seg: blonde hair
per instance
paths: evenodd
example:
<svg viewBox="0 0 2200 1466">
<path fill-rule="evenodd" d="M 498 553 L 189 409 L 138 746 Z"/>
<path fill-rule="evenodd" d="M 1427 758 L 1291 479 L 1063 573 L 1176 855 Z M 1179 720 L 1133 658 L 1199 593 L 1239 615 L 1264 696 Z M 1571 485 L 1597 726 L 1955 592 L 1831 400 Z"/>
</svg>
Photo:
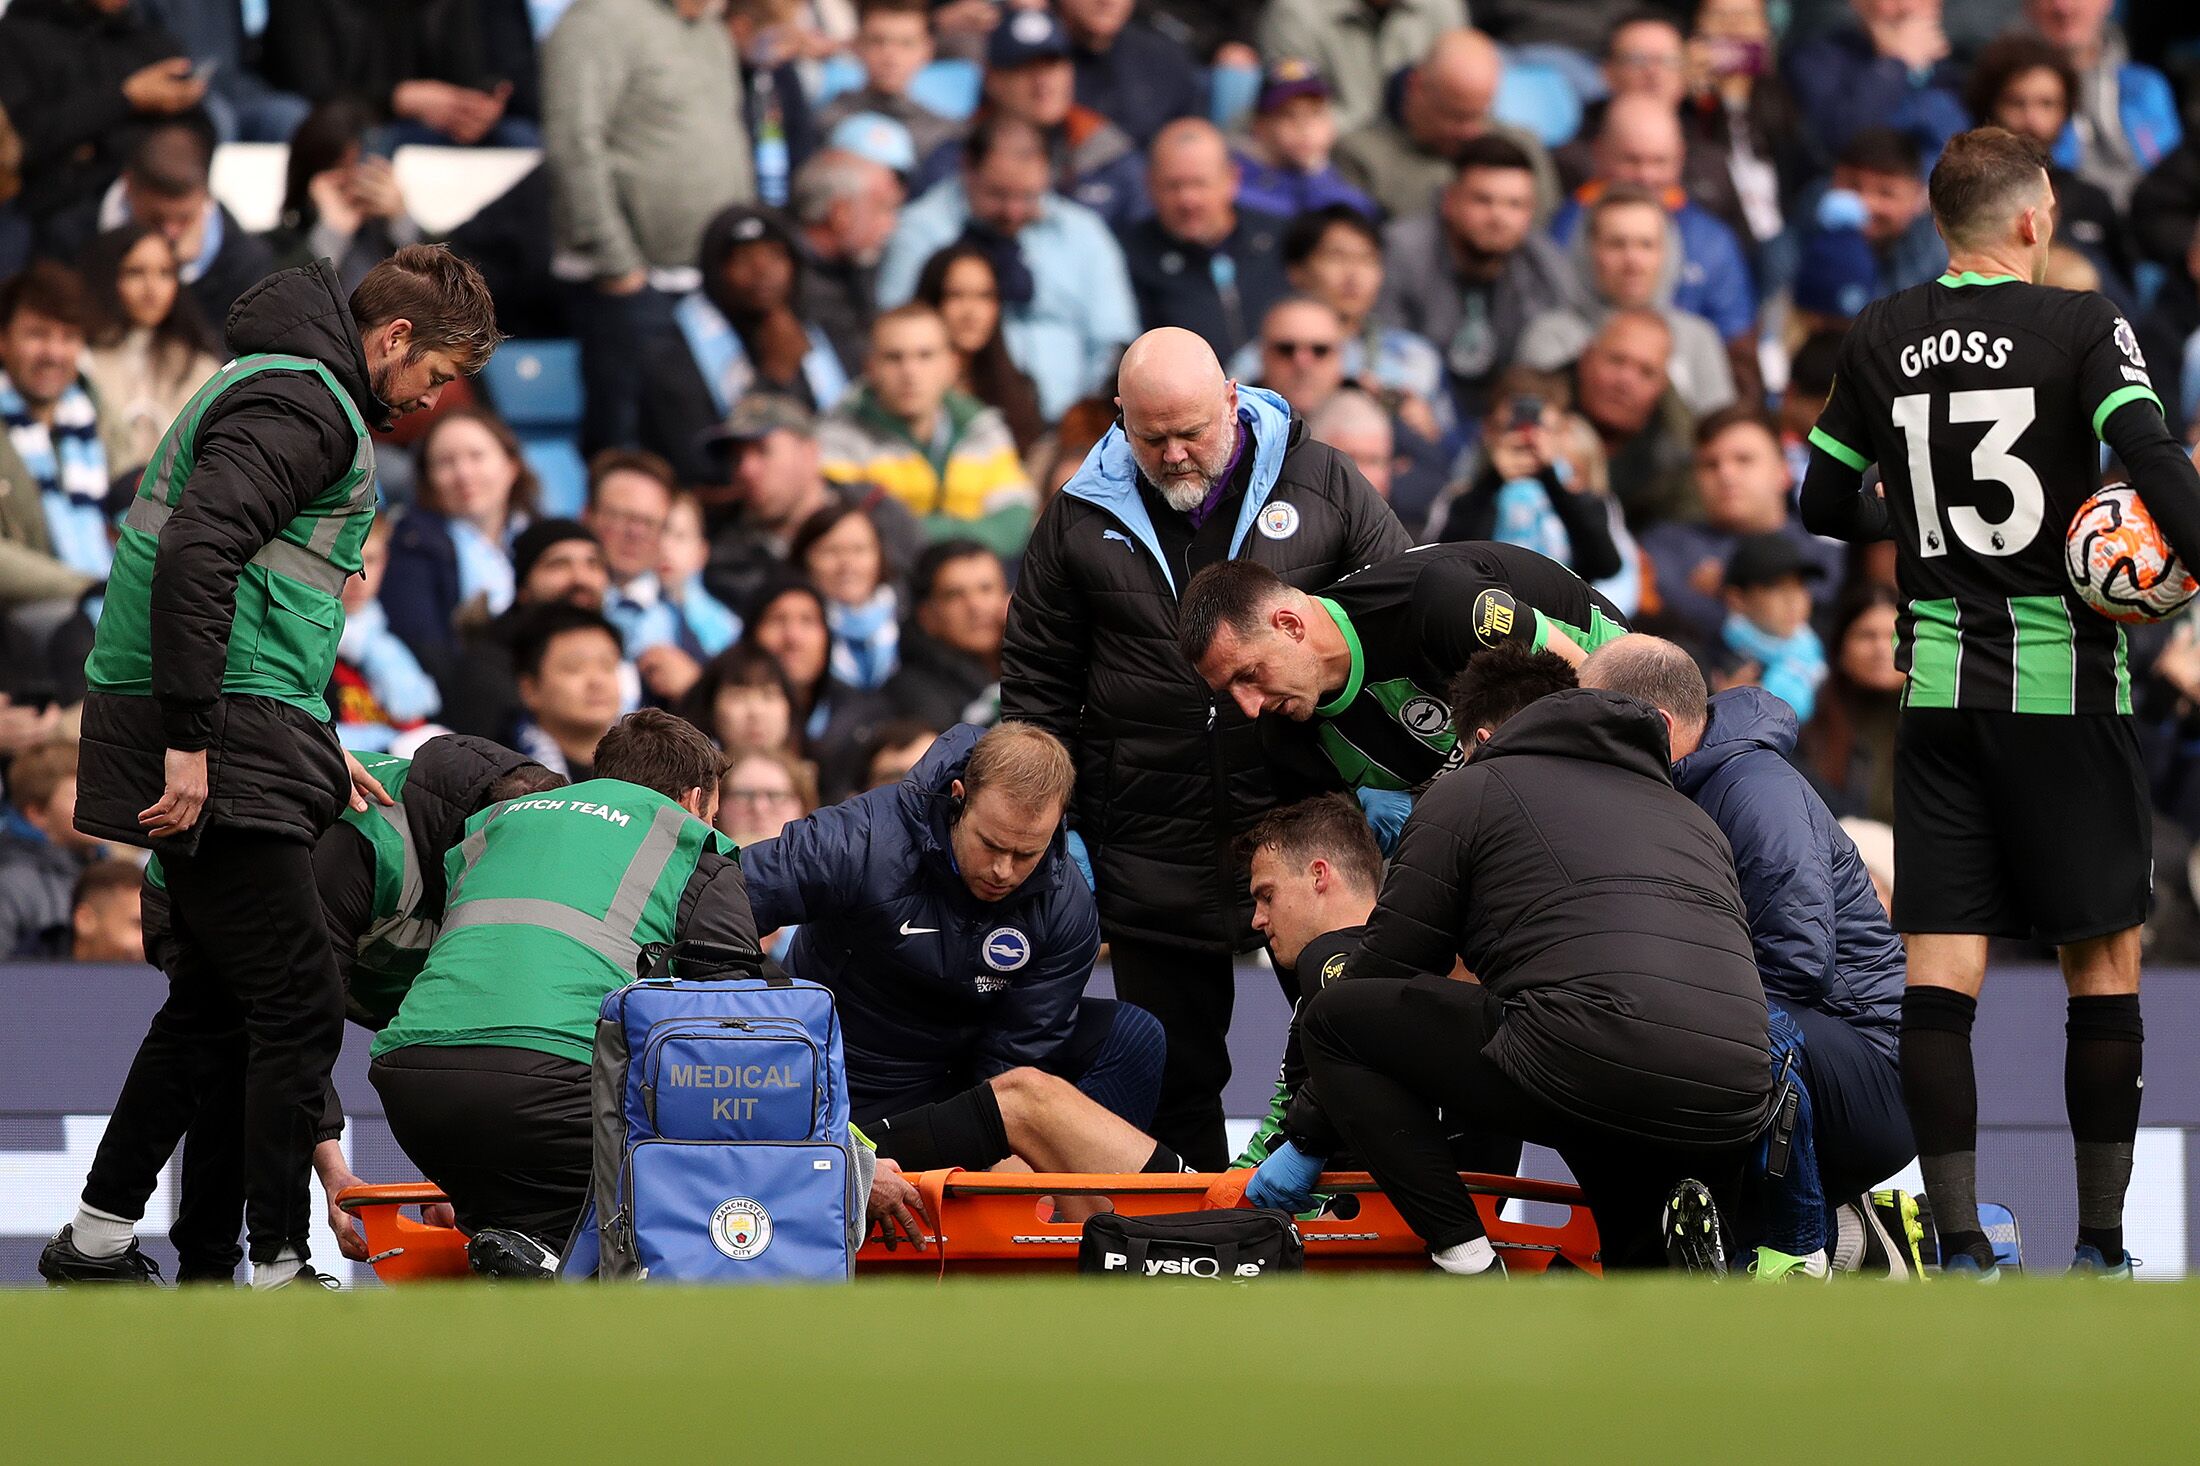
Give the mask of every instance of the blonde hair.
<svg viewBox="0 0 2200 1466">
<path fill-rule="evenodd" d="M 974 799 L 982 789 L 998 788 L 1018 804 L 1034 808 L 1057 806 L 1066 809 L 1074 786 L 1074 767 L 1068 751 L 1057 737 L 1033 724 L 1006 721 L 979 738 L 961 775 L 967 799 Z"/>
</svg>

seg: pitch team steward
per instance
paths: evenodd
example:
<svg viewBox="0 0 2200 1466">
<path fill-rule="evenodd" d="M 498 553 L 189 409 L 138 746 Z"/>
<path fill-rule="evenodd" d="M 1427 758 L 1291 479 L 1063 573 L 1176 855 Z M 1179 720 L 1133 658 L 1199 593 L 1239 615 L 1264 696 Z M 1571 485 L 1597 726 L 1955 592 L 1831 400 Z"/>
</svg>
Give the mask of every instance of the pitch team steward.
<svg viewBox="0 0 2200 1466">
<path fill-rule="evenodd" d="M 2069 993 L 2065 1087 L 2076 1152 L 2079 1269 L 2127 1276 L 2121 1224 L 2141 1099 L 2140 930 L 2151 882 L 2151 813 L 2135 730 L 2123 631 L 2077 599 L 2065 575 L 2063 530 L 2098 481 L 2097 439 L 2112 448 L 2178 556 L 2200 564 L 2200 478 L 2167 428 L 2132 329 L 2104 296 L 2040 287 L 2054 230 L 2055 197 L 2040 155 L 2025 139 L 1984 127 L 1951 140 L 1929 178 L 1931 209 L 1950 256 L 1947 274 L 1867 306 L 1844 341 L 1832 394 L 1817 424 L 1800 506 L 1807 528 L 1858 543 L 1893 536 L 1902 596 L 1896 661 L 1908 676 L 1895 753 L 1896 922 L 1908 948 L 1901 1034 L 1901 1076 L 1948 1273 L 1994 1275 L 1994 1260 L 1976 1217 L 1977 1100 L 1970 1038 L 1991 936 L 2055 944 Z M 1862 487 L 1862 472 L 1879 465 L 1880 493 Z"/>
<path fill-rule="evenodd" d="M 1221 1094 L 1230 1069 L 1226 1035 L 1234 1002 L 1233 954 L 1256 945 L 1236 842 L 1278 798 L 1256 728 L 1231 700 L 1216 698 L 1176 648 L 1180 598 L 1201 569 L 1225 561 L 1256 560 L 1296 587 L 1317 588 L 1408 548 L 1408 535 L 1347 458 L 1309 437 L 1305 425 L 1275 393 L 1229 382 L 1209 345 L 1189 331 L 1164 327 L 1135 340 L 1120 364 L 1119 418 L 1037 523 L 1020 572 L 1003 651 L 1002 716 L 1049 730 L 1071 750 L 1077 770 L 1070 848 L 1089 865 L 1119 995 L 1160 1019 L 1169 1044 L 1154 1132 L 1195 1169 L 1219 1169 L 1227 1161 Z"/>
<path fill-rule="evenodd" d="M 315 889 L 313 844 L 345 807 L 388 796 L 338 745 L 324 698 L 344 625 L 341 585 L 359 571 L 376 504 L 370 427 L 434 405 L 444 385 L 483 366 L 499 341 L 490 294 L 473 267 L 438 246 L 409 246 L 374 268 L 346 300 L 328 263 L 275 274 L 240 298 L 226 325 L 232 360 L 200 389 L 161 439 L 125 516 L 87 674 L 76 826 L 92 836 L 153 848 L 164 860 L 179 959 L 240 1008 L 247 1042 L 242 1121 L 246 1230 L 255 1286 L 321 1280 L 307 1265 L 308 1169 L 344 1017 L 343 991 Z M 142 1199 L 89 1195 L 58 1241 L 71 1265 L 130 1257 Z M 195 1021 L 179 1028 L 215 1064 L 223 1034 Z M 171 993 L 186 1011 L 198 996 Z"/>
<path fill-rule="evenodd" d="M 147 957 L 168 976 L 174 997 L 157 1016 L 130 1070 L 84 1189 L 88 1203 L 138 1216 L 180 1138 L 184 1143 L 180 1193 L 171 1232 L 181 1282 L 230 1281 L 242 1259 L 237 1243 L 243 1200 L 241 1113 L 247 1048 L 241 1012 L 215 981 L 202 954 L 175 943 L 163 862 L 156 855 L 145 872 L 142 906 Z M 377 1032 L 389 1022 L 425 961 L 445 903 L 444 855 L 462 836 L 466 820 L 489 804 L 561 786 L 565 779 L 495 742 L 461 735 L 444 735 L 425 742 L 412 760 L 371 753 L 355 755 L 395 802 L 347 810 L 313 847 L 315 879 L 351 1022 Z M 339 1144 L 345 1118 L 331 1082 L 316 1137 L 314 1166 L 329 1196 L 354 1182 Z M 102 1280 L 141 1268 L 144 1255 L 133 1247 L 118 1257 L 82 1262 L 57 1240 L 41 1261 L 48 1277 L 71 1281 Z M 332 1209 L 330 1221 L 347 1256 L 365 1257 L 364 1239 L 348 1216 Z M 200 1038 L 209 1031 L 224 1034 L 221 1061 L 213 1066 Z"/>
</svg>

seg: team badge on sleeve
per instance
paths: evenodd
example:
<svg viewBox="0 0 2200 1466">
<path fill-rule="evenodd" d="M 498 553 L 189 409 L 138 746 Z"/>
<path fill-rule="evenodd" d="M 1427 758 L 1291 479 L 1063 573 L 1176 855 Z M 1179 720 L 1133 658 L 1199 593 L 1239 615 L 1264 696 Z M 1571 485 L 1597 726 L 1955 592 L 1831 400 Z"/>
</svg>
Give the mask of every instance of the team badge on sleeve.
<svg viewBox="0 0 2200 1466">
<path fill-rule="evenodd" d="M 2116 345 L 2134 366 L 2144 369 L 2146 364 L 2134 330 L 2127 320 L 2119 316 L 2114 327 L 2113 338 Z"/>
<path fill-rule="evenodd" d="M 1345 971 L 1346 958 L 1344 953 L 1340 952 L 1330 956 L 1323 964 L 1318 973 L 1318 982 L 1321 987 L 1326 987 L 1342 979 Z"/>
</svg>

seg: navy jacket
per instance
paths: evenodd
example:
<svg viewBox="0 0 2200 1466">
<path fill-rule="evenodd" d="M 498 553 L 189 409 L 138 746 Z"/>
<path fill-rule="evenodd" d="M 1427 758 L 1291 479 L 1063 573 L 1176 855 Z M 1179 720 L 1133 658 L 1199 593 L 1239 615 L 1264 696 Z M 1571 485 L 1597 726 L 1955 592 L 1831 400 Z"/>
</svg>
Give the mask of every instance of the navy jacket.
<svg viewBox="0 0 2200 1466">
<path fill-rule="evenodd" d="M 1143 324 L 1148 329 L 1171 324 L 1193 330 L 1207 340 L 1221 360 L 1228 361 L 1245 344 L 1258 338 L 1261 322 L 1270 307 L 1289 293 L 1280 253 L 1285 220 L 1241 208 L 1232 233 L 1216 248 L 1185 242 L 1165 232 L 1156 218 L 1145 218 L 1118 231 Z"/>
<path fill-rule="evenodd" d="M 1790 762 L 1798 732 L 1795 715 L 1781 699 L 1751 685 L 1713 696 L 1702 746 L 1674 766 L 1674 783 L 1716 821 L 1732 848 L 1765 994 L 1785 1006 L 1809 1008 L 1844 1021 L 1893 1057 L 1896 1053 L 1906 966 L 1903 952 L 1853 843 L 1802 774 Z"/>
<path fill-rule="evenodd" d="M 1024 885 L 1000 903 L 979 902 L 955 870 L 950 847 L 951 790 L 983 729 L 965 723 L 942 735 L 904 781 L 819 811 L 741 852 L 740 860 L 760 932 L 800 924 L 784 965 L 792 976 L 821 983 L 834 993 L 840 1010 L 854 1113 L 860 1122 L 943 1099 L 975 1082 L 1046 1057 L 1068 1037 L 1101 940 L 1094 898 L 1069 860 L 1061 831 Z"/>
</svg>

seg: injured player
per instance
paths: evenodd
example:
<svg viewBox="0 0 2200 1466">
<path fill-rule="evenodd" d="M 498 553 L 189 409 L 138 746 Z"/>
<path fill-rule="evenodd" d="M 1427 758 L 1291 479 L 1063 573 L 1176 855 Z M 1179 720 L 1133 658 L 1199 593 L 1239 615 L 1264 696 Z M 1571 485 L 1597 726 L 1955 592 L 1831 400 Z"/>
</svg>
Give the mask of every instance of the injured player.
<svg viewBox="0 0 2200 1466">
<path fill-rule="evenodd" d="M 741 852 L 747 891 L 761 929 L 798 927 L 784 963 L 789 974 L 832 990 L 841 1017 L 854 1121 L 881 1154 L 909 1170 L 993 1167 L 1013 1157 L 1035 1170 L 1115 1173 L 1181 1170 L 1176 1154 L 1144 1134 L 1158 1096 L 1165 1037 L 1153 1016 L 1128 1004 L 1083 996 L 1101 940 L 1093 895 L 1067 855 L 1062 823 L 1075 775 L 1067 751 L 1051 734 L 1010 722 L 986 733 L 968 724 L 942 734 L 905 780 L 821 810 Z"/>
</svg>

